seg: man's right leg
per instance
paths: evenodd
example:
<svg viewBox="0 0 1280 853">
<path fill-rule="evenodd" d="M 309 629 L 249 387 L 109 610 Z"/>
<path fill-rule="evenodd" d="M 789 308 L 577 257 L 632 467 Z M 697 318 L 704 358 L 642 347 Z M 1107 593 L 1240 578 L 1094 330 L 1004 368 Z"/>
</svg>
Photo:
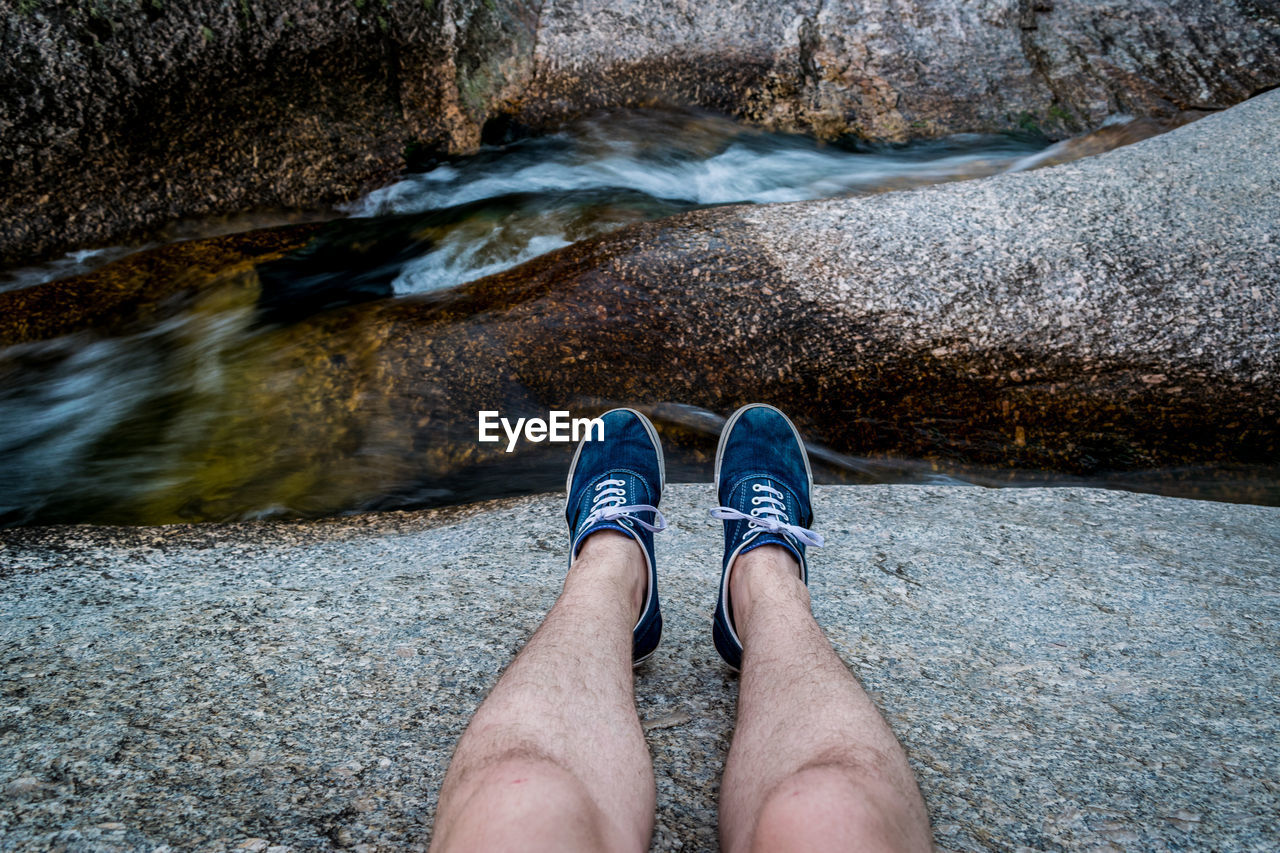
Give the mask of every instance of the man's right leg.
<svg viewBox="0 0 1280 853">
<path fill-rule="evenodd" d="M 632 630 L 644 591 L 644 564 L 639 545 L 617 532 L 603 531 L 587 539 L 568 573 L 563 592 L 548 616 L 478 710 L 457 747 L 441 790 L 431 851 L 542 850 L 551 851 L 644 850 L 652 832 L 655 791 L 650 759 L 633 700 Z"/>
<path fill-rule="evenodd" d="M 810 612 L 808 590 L 800 580 L 798 563 L 783 548 L 766 546 L 737 557 L 730 580 L 736 627 L 744 649 L 737 726 L 723 777 L 720 808 L 721 844 L 726 851 L 850 850 L 923 851 L 931 849 L 931 834 L 925 807 L 903 750 L 874 705 L 829 644 Z"/>
<path fill-rule="evenodd" d="M 545 850 L 550 851 L 646 850 L 654 826 L 655 784 L 647 747 L 634 702 L 632 665 L 655 652 L 662 630 L 652 535 L 667 524 L 657 508 L 665 480 L 660 439 L 651 423 L 639 412 L 618 408 L 600 416 L 608 436 L 586 437 L 576 451 L 566 483 L 566 511 L 572 559 L 562 593 L 545 620 L 475 714 L 458 745 L 442 785 L 431 851 Z"/>
</svg>

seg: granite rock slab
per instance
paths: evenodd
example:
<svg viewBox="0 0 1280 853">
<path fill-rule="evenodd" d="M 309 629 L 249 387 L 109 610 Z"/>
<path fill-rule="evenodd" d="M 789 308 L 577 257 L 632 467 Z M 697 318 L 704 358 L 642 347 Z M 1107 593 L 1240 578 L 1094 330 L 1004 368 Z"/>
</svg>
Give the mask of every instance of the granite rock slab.
<svg viewBox="0 0 1280 853">
<path fill-rule="evenodd" d="M 553 602 L 562 579 L 565 548 L 560 496 L 546 495 L 427 512 L 374 514 L 316 522 L 119 528 L 91 527 L 24 528 L 0 533 L 0 849 L 42 851 L 425 850 L 439 784 L 466 719 Z M 814 611 L 836 649 L 874 696 L 905 747 L 929 805 L 937 843 L 946 850 L 1269 849 L 1280 804 L 1280 711 L 1276 698 L 1280 605 L 1280 510 L 1087 489 L 994 490 L 937 486 L 817 487 L 816 514 L 829 544 L 812 559 Z M 737 678 L 719 662 L 709 638 L 721 542 L 709 484 L 671 485 L 663 501 L 673 527 L 657 543 L 667 632 L 658 655 L 638 673 L 637 694 L 659 782 L 654 849 L 716 850 L 715 797 L 733 722 Z"/>
</svg>

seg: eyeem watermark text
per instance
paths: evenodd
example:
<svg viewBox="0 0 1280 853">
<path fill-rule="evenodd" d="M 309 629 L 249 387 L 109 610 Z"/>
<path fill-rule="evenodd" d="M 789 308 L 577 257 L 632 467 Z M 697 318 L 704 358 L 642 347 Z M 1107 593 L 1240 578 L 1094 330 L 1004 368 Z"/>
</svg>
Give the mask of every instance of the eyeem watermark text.
<svg viewBox="0 0 1280 853">
<path fill-rule="evenodd" d="M 500 442 L 499 427 L 505 433 L 507 440 L 506 452 L 512 452 L 521 436 L 532 442 L 578 442 L 586 435 L 590 435 L 593 440 L 602 441 L 604 437 L 604 424 L 600 418 L 571 418 L 569 411 L 553 410 L 548 413 L 548 419 L 534 418 L 518 418 L 513 425 L 510 420 L 501 416 L 498 411 L 478 411 L 478 441 L 483 442 Z"/>
</svg>

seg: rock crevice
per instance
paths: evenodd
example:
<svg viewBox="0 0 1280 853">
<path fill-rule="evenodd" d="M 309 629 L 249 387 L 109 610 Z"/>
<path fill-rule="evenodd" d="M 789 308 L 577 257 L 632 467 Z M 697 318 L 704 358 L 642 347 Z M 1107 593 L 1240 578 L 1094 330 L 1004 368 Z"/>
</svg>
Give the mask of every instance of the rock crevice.
<svg viewBox="0 0 1280 853">
<path fill-rule="evenodd" d="M 237 377 L 218 398 L 174 407 L 168 451 L 185 472 L 132 508 L 122 500 L 91 502 L 96 512 L 159 520 L 238 517 L 268 503 L 311 514 L 369 505 L 392 493 L 445 492 L 514 457 L 475 442 L 475 412 L 493 408 L 513 417 L 541 416 L 551 409 L 677 404 L 723 415 L 748 402 L 767 400 L 791 413 L 809 437 L 842 455 L 1106 478 L 1155 472 L 1169 489 L 1182 477 L 1256 477 L 1256 501 L 1275 502 L 1280 378 L 1280 176 L 1264 165 L 1280 160 L 1280 93 L 1273 92 L 1158 137 L 1070 165 L 862 198 L 706 209 L 634 226 L 552 252 L 517 268 L 431 296 L 374 301 L 318 313 L 254 336 L 253 345 L 228 351 L 225 375 Z M 58 302 L 74 285 L 56 283 L 2 296 L 14 315 Z M 69 331 L 64 317 L 11 324 L 5 339 L 21 341 Z M 283 231 L 214 256 L 288 251 L 305 233 Z M 234 297 L 263 309 L 263 268 L 239 272 Z M 7 351 L 5 369 L 41 375 L 40 347 Z M 84 512 L 59 489 L 42 513 Z M 121 276 L 95 275 L 83 284 L 133 286 L 124 262 Z M 124 298 L 108 319 L 126 326 L 139 316 Z M 182 255 L 167 249 L 154 262 L 182 264 Z M 111 446 L 130 447 L 123 433 Z"/>
</svg>

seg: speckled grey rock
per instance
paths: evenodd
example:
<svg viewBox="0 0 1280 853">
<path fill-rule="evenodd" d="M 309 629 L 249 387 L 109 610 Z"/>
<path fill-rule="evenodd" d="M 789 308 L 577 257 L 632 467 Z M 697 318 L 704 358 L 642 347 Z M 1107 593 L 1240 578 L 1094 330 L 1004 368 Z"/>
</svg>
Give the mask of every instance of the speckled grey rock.
<svg viewBox="0 0 1280 853">
<path fill-rule="evenodd" d="M 659 0 L 549 0 L 540 7 L 531 92 L 515 104 L 526 116 L 579 103 L 643 103 L 646 98 L 687 101 L 725 109 L 772 127 L 809 130 L 827 136 L 851 133 L 882 140 L 969 130 L 1038 126 L 1057 134 L 1093 128 L 1111 113 L 1157 114 L 1230 105 L 1275 83 L 1280 34 L 1275 8 L 1245 0 L 903 0 L 870 4 L 861 0 L 721 0 L 695 3 Z"/>
<path fill-rule="evenodd" d="M 1068 165 L 873 197 L 742 208 L 741 218 L 756 230 L 756 241 L 800 292 L 894 334 L 899 347 L 923 346 L 941 358 L 1003 350 L 1033 352 L 1043 361 L 1063 354 L 1079 362 L 1108 360 L 1213 371 L 1270 386 L 1280 368 L 1280 170 L 1280 91 L 1274 91 L 1175 131 Z M 1155 370 L 1148 383 L 1159 386 L 1166 379 Z"/>
<path fill-rule="evenodd" d="M 554 600 L 564 569 L 559 498 L 553 495 L 427 513 L 374 515 L 317 523 L 145 528 L 32 528 L 0 532 L 0 849 L 107 851 L 197 850 L 413 849 L 428 839 L 434 801 L 453 743 L 481 698 Z M 1266 849 L 1274 840 L 1280 736 L 1275 647 L 1280 636 L 1280 509 L 1175 500 L 1116 491 L 820 486 L 815 511 L 830 544 L 813 558 L 815 612 L 837 649 L 878 700 L 918 773 L 941 846 L 952 849 Z M 638 697 L 658 775 L 659 806 L 654 849 L 714 850 L 717 781 L 731 731 L 736 679 L 720 664 L 708 638 L 720 547 L 709 485 L 675 485 L 664 498 L 673 527 L 658 543 L 667 632 L 659 655 L 639 673 Z"/>
</svg>

